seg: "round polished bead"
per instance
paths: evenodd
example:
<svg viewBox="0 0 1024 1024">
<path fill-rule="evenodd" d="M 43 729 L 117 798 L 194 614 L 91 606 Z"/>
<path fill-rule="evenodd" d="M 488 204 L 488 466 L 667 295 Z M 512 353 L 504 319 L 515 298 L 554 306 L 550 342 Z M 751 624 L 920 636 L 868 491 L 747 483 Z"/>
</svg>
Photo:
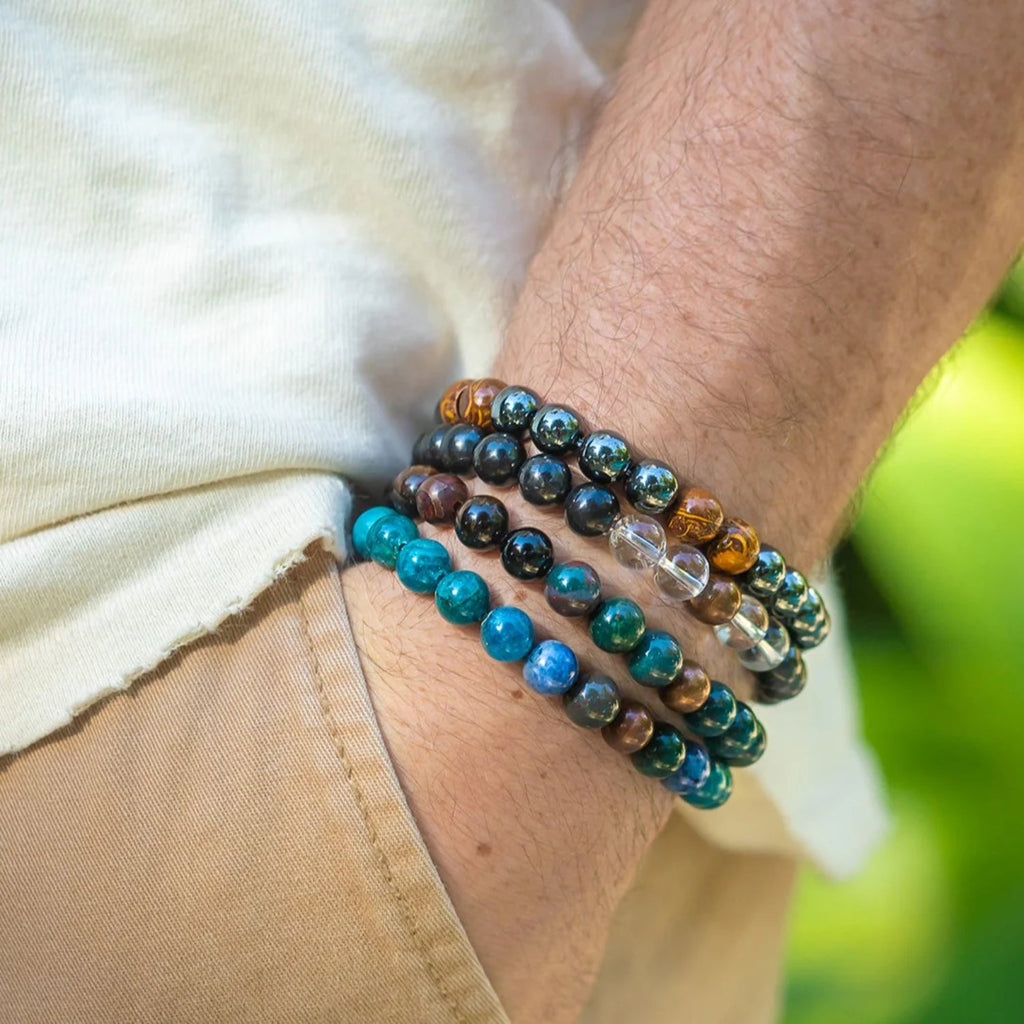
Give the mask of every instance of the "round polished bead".
<svg viewBox="0 0 1024 1024">
<path fill-rule="evenodd" d="M 454 523 L 457 512 L 469 496 L 467 485 L 458 477 L 444 472 L 429 477 L 422 482 L 416 493 L 416 507 L 420 518 L 429 523 Z"/>
<path fill-rule="evenodd" d="M 484 378 L 472 381 L 460 394 L 457 402 L 460 421 L 488 430 L 492 427 L 491 406 L 496 397 L 506 386 L 503 382 L 494 378 Z"/>
<path fill-rule="evenodd" d="M 395 510 L 411 518 L 417 518 L 416 493 L 420 485 L 429 477 L 437 473 L 433 467 L 424 465 L 412 465 L 401 472 L 394 480 L 389 495 L 390 503 Z"/>
<path fill-rule="evenodd" d="M 595 644 L 603 650 L 615 653 L 624 653 L 634 650 L 640 642 L 645 630 L 645 618 L 642 610 L 635 602 L 627 598 L 616 597 L 604 600 L 598 605 L 590 624 L 590 633 Z"/>
<path fill-rule="evenodd" d="M 665 707 L 680 714 L 684 714 L 698 710 L 706 701 L 710 692 L 711 681 L 706 671 L 697 663 L 686 658 L 673 681 L 659 690 L 659 695 Z"/>
<path fill-rule="evenodd" d="M 569 493 L 565 501 L 565 519 L 567 524 L 575 533 L 585 536 L 598 536 L 608 533 L 619 514 L 619 503 L 617 497 L 607 486 L 587 482 L 574 487 Z"/>
<path fill-rule="evenodd" d="M 708 585 L 710 570 L 706 556 L 698 549 L 690 545 L 675 544 L 668 547 L 654 567 L 654 581 L 665 598 L 675 603 L 683 603 L 701 594 Z"/>
<path fill-rule="evenodd" d="M 807 679 L 807 673 L 800 649 L 793 645 L 790 650 L 779 665 L 773 670 L 758 675 L 758 700 L 767 704 L 778 703 L 795 697 L 804 689 Z"/>
<path fill-rule="evenodd" d="M 472 383 L 472 379 L 460 379 L 448 386 L 440 399 L 438 406 L 438 414 L 442 423 L 451 425 L 462 421 L 459 411 L 459 404 L 466 390 Z"/>
<path fill-rule="evenodd" d="M 494 433 L 483 438 L 476 447 L 473 454 L 473 469 L 480 480 L 487 484 L 499 487 L 506 487 L 515 483 L 522 465 L 526 457 L 522 443 L 513 435 L 502 433 Z"/>
<path fill-rule="evenodd" d="M 613 721 L 602 729 L 602 735 L 611 748 L 623 754 L 631 754 L 641 749 L 650 739 L 653 733 L 655 722 L 649 709 L 642 703 L 628 699 L 622 699 L 619 712 Z"/>
<path fill-rule="evenodd" d="M 546 576 L 554 564 L 553 547 L 549 537 L 541 530 L 529 527 L 515 530 L 508 534 L 501 548 L 501 558 L 503 566 L 509 574 L 519 579 L 531 580 Z"/>
<path fill-rule="evenodd" d="M 626 478 L 625 485 L 626 496 L 630 503 L 641 512 L 657 514 L 669 508 L 677 495 L 679 487 L 678 481 L 672 469 L 662 462 L 654 460 L 642 460 L 632 466 Z"/>
<path fill-rule="evenodd" d="M 564 406 L 549 404 L 541 407 L 533 416 L 530 427 L 531 440 L 539 450 L 553 454 L 562 454 L 576 449 L 582 434 L 582 425 L 579 415 L 573 410 Z"/>
<path fill-rule="evenodd" d="M 715 736 L 725 732 L 732 723 L 736 715 L 737 703 L 732 691 L 725 685 L 717 681 L 712 681 L 708 697 L 703 705 L 696 711 L 686 714 L 684 718 L 687 725 L 693 732 L 703 736 Z"/>
<path fill-rule="evenodd" d="M 418 593 L 433 593 L 439 581 L 452 570 L 450 555 L 438 541 L 422 538 L 417 538 L 410 541 L 399 551 L 395 568 L 400 582 L 409 589 Z"/>
<path fill-rule="evenodd" d="M 412 464 L 429 465 L 429 443 L 434 427 L 420 435 L 414 444 L 412 451 Z"/>
<path fill-rule="evenodd" d="M 706 543 L 714 538 L 722 524 L 724 516 L 721 505 L 713 494 L 700 488 L 689 488 L 680 497 L 671 514 L 667 525 L 670 532 L 683 542 L 695 545 Z"/>
<path fill-rule="evenodd" d="M 769 616 L 768 625 L 764 637 L 750 648 L 738 652 L 737 657 L 743 666 L 753 672 L 766 672 L 780 665 L 791 647 L 791 638 L 788 629 L 775 616 Z"/>
<path fill-rule="evenodd" d="M 490 611 L 481 622 L 480 637 L 482 646 L 488 655 L 498 661 L 507 662 L 522 660 L 527 657 L 534 645 L 534 629 L 532 621 L 528 615 L 520 609 L 512 606 L 500 606 Z"/>
<path fill-rule="evenodd" d="M 549 604 L 558 614 L 568 617 L 587 616 L 597 607 L 601 599 L 601 582 L 596 570 L 588 564 L 580 561 L 569 561 L 554 566 L 549 572 L 545 581 L 545 596 Z"/>
<path fill-rule="evenodd" d="M 766 747 L 766 734 L 762 725 L 747 704 L 737 701 L 737 710 L 733 722 L 723 734 L 707 738 L 708 751 L 711 755 L 735 766 L 747 766 L 756 762 L 762 755 Z"/>
<path fill-rule="evenodd" d="M 596 431 L 589 434 L 583 439 L 578 455 L 578 464 L 581 471 L 591 480 L 600 483 L 613 483 L 619 480 L 630 466 L 631 455 L 627 442 L 619 434 L 609 431 Z"/>
<path fill-rule="evenodd" d="M 369 531 L 379 520 L 385 516 L 394 514 L 394 510 L 386 506 L 374 506 L 361 513 L 356 519 L 352 528 L 352 545 L 358 555 L 365 559 L 370 557 L 367 546 Z"/>
<path fill-rule="evenodd" d="M 543 695 L 561 695 L 568 691 L 576 680 L 579 672 L 578 662 L 575 654 L 569 647 L 560 641 L 550 639 L 539 642 L 530 652 L 522 669 L 523 679 L 532 690 Z"/>
<path fill-rule="evenodd" d="M 455 519 L 455 532 L 461 542 L 467 547 L 480 550 L 490 549 L 499 546 L 508 534 L 509 519 L 507 509 L 501 501 L 489 495 L 474 495 L 466 500 L 460 507 Z"/>
<path fill-rule="evenodd" d="M 439 470 L 443 470 L 443 461 L 442 452 L 444 441 L 450 426 L 443 424 L 433 428 L 418 441 L 413 453 L 413 460 L 418 464 L 429 465 Z"/>
<path fill-rule="evenodd" d="M 369 557 L 378 564 L 390 569 L 395 568 L 399 553 L 404 546 L 418 536 L 416 525 L 411 519 L 396 512 L 378 519 L 370 528 L 367 534 L 366 546 Z"/>
<path fill-rule="evenodd" d="M 730 797 L 732 790 L 732 777 L 728 765 L 718 759 L 712 758 L 708 777 L 706 781 L 693 792 L 681 794 L 683 800 L 690 805 L 702 809 L 714 809 L 724 804 Z"/>
<path fill-rule="evenodd" d="M 611 679 L 606 676 L 594 673 L 589 673 L 581 676 L 564 695 L 563 704 L 566 714 L 574 724 L 586 728 L 601 728 L 614 721 L 619 712 L 621 697 L 618 687 Z"/>
<path fill-rule="evenodd" d="M 755 597 L 744 594 L 741 598 L 740 605 L 733 617 L 727 622 L 716 626 L 714 630 L 716 636 L 722 644 L 736 650 L 745 650 L 751 648 L 765 637 L 769 623 L 769 615 L 763 604 Z"/>
<path fill-rule="evenodd" d="M 662 784 L 672 792 L 678 795 L 693 793 L 706 784 L 710 774 L 711 764 L 709 755 L 705 747 L 693 740 L 687 740 L 686 751 L 682 764 L 668 776 L 662 779 Z"/>
<path fill-rule="evenodd" d="M 789 569 L 775 594 L 773 608 L 776 613 L 786 621 L 798 614 L 806 602 L 809 588 L 806 579 L 800 571 L 795 569 Z"/>
<path fill-rule="evenodd" d="M 824 604 L 817 590 L 809 586 L 802 606 L 799 611 L 789 617 L 788 624 L 795 633 L 800 634 L 810 633 L 819 626 L 825 615 Z"/>
<path fill-rule="evenodd" d="M 642 748 L 631 755 L 633 766 L 642 774 L 656 778 L 663 778 L 671 774 L 681 766 L 685 757 L 686 747 L 682 734 L 672 725 L 662 722 L 656 722 L 650 739 Z"/>
<path fill-rule="evenodd" d="M 698 620 L 710 625 L 716 625 L 730 620 L 739 608 L 742 597 L 741 591 L 735 581 L 729 578 L 712 574 L 704 590 L 690 601 L 687 607 Z"/>
<path fill-rule="evenodd" d="M 820 645 L 828 636 L 831 630 L 831 618 L 825 610 L 821 618 L 815 627 L 811 630 L 794 634 L 793 638 L 795 643 L 802 649 L 811 649 Z"/>
<path fill-rule="evenodd" d="M 743 585 L 751 592 L 760 597 L 765 598 L 775 594 L 784 579 L 787 569 L 785 560 L 778 550 L 768 545 L 761 545 L 756 561 L 743 577 Z"/>
<path fill-rule="evenodd" d="M 538 396 L 530 389 L 517 385 L 511 385 L 501 390 L 495 397 L 491 407 L 492 424 L 496 430 L 515 435 L 521 435 L 529 426 L 533 416 L 539 407 L 540 403 Z"/>
<path fill-rule="evenodd" d="M 630 653 L 627 660 L 629 674 L 641 685 L 658 688 L 666 686 L 673 681 L 682 669 L 684 659 L 682 649 L 677 639 L 667 632 L 660 630 L 648 629 L 643 634 L 638 644 Z"/>
<path fill-rule="evenodd" d="M 477 426 L 461 423 L 450 426 L 444 437 L 441 452 L 442 467 L 448 472 L 459 475 L 467 475 L 472 472 L 474 451 L 484 436 L 483 430 Z"/>
<path fill-rule="evenodd" d="M 733 575 L 744 573 L 751 568 L 756 561 L 760 547 L 759 537 L 753 526 L 744 520 L 736 518 L 726 518 L 715 538 L 705 550 L 711 566 L 721 572 Z"/>
<path fill-rule="evenodd" d="M 519 484 L 521 493 L 524 499 L 534 505 L 543 506 L 562 504 L 570 491 L 572 479 L 570 469 L 564 460 L 549 454 L 539 454 L 526 459 L 519 472 Z"/>
<path fill-rule="evenodd" d="M 477 573 L 466 570 L 457 570 L 447 574 L 438 582 L 435 592 L 435 602 L 441 616 L 448 621 L 458 625 L 463 625 L 482 621 L 489 609 L 490 603 L 489 589 L 485 580 Z"/>
<path fill-rule="evenodd" d="M 617 562 L 631 569 L 644 569 L 655 565 L 665 554 L 667 542 L 664 530 L 658 521 L 646 515 L 629 514 L 618 516 L 609 532 L 609 545 Z"/>
</svg>

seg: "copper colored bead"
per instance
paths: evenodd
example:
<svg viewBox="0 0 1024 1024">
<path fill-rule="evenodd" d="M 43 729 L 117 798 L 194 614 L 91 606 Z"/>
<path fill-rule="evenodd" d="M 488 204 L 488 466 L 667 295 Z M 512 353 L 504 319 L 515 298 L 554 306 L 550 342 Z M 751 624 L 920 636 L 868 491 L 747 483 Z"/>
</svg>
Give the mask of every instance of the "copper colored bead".
<svg viewBox="0 0 1024 1024">
<path fill-rule="evenodd" d="M 471 379 L 462 379 L 453 383 L 446 389 L 439 402 L 438 411 L 441 421 L 447 424 L 455 424 L 461 421 L 459 411 L 459 404 L 465 392 L 473 382 Z"/>
<path fill-rule="evenodd" d="M 687 606 L 691 612 L 699 621 L 713 625 L 721 624 L 731 619 L 738 609 L 741 601 L 741 592 L 735 581 L 727 577 L 712 574 L 704 590 L 690 601 Z"/>
<path fill-rule="evenodd" d="M 485 378 L 471 381 L 466 389 L 457 398 L 457 408 L 460 421 L 480 427 L 486 430 L 492 427 L 491 407 L 497 394 L 507 386 L 502 381 L 492 378 Z"/>
<path fill-rule="evenodd" d="M 719 531 L 723 521 L 723 509 L 713 494 L 703 489 L 693 487 L 684 492 L 678 500 L 669 518 L 667 526 L 672 534 L 686 543 L 693 545 L 700 545 L 713 539 Z"/>
<path fill-rule="evenodd" d="M 654 719 L 649 709 L 643 703 L 625 698 L 621 703 L 619 713 L 613 721 L 602 728 L 602 735 L 611 748 L 623 754 L 630 754 L 642 748 L 650 739 L 654 730 Z"/>
<path fill-rule="evenodd" d="M 452 523 L 458 510 L 468 497 L 468 488 L 463 480 L 451 474 L 440 473 L 429 477 L 422 482 L 416 493 L 416 506 L 419 516 L 425 521 L 431 523 Z"/>
<path fill-rule="evenodd" d="M 716 537 L 706 550 L 707 557 L 712 566 L 722 572 L 735 575 L 745 572 L 753 566 L 757 559 L 760 548 L 759 537 L 754 527 L 744 520 L 736 518 L 726 518 Z"/>
<path fill-rule="evenodd" d="M 394 480 L 389 496 L 392 506 L 399 512 L 412 518 L 416 518 L 418 514 L 416 503 L 416 494 L 421 484 L 429 477 L 435 474 L 436 470 L 432 467 L 423 465 L 412 465 L 401 472 Z"/>
<path fill-rule="evenodd" d="M 695 662 L 688 659 L 683 662 L 682 669 L 672 683 L 658 691 L 662 701 L 670 710 L 683 714 L 694 711 L 703 705 L 710 692 L 711 680 L 703 668 Z"/>
</svg>

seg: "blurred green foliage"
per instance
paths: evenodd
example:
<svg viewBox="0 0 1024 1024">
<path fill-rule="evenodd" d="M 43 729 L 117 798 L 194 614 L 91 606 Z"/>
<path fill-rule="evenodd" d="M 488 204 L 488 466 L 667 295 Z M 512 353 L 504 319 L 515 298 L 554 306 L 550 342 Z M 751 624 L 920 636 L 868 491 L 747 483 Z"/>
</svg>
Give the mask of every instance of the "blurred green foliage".
<svg viewBox="0 0 1024 1024">
<path fill-rule="evenodd" d="M 852 539 L 839 553 L 838 568 L 848 599 L 851 635 L 861 683 L 865 732 L 877 753 L 889 786 L 893 813 L 893 835 L 855 879 L 837 887 L 805 871 L 793 919 L 785 1023 L 792 1024 L 1006 1024 L 1024 1019 L 1024 503 L 1024 262 L 1009 277 L 997 300 L 923 390 L 924 395 L 897 432 L 870 480 Z"/>
</svg>

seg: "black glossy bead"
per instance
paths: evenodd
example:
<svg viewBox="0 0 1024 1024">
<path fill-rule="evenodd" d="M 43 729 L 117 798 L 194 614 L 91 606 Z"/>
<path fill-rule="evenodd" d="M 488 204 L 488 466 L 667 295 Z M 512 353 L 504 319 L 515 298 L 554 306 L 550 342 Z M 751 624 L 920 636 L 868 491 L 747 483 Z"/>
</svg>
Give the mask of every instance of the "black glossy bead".
<svg viewBox="0 0 1024 1024">
<path fill-rule="evenodd" d="M 565 502 L 565 516 L 567 525 L 576 533 L 587 536 L 598 536 L 608 532 L 619 513 L 620 508 L 618 500 L 614 493 L 607 487 L 592 483 L 585 483 L 577 486 L 571 490 Z"/>
<path fill-rule="evenodd" d="M 472 472 L 474 451 L 476 447 L 484 437 L 484 432 L 480 427 L 461 423 L 448 427 L 442 443 L 441 456 L 444 470 L 457 475 L 467 475 Z"/>
<path fill-rule="evenodd" d="M 532 580 L 546 576 L 554 564 L 553 547 L 550 539 L 542 530 L 526 527 L 515 530 L 508 534 L 501 548 L 501 559 L 504 567 L 510 575 L 523 580 Z"/>
<path fill-rule="evenodd" d="M 644 513 L 657 514 L 669 508 L 677 496 L 679 487 L 677 479 L 672 469 L 662 462 L 654 460 L 642 460 L 632 466 L 626 478 L 625 489 L 627 498 L 634 507 Z"/>
<path fill-rule="evenodd" d="M 480 480 L 493 486 L 504 487 L 513 484 L 526 457 L 523 445 L 516 437 L 506 433 L 494 433 L 483 438 L 476 447 L 473 454 L 473 468 Z"/>
<path fill-rule="evenodd" d="M 419 436 L 414 444 L 412 451 L 411 464 L 430 465 L 429 458 L 430 454 L 429 449 L 430 440 L 433 433 L 433 427 L 429 430 L 425 431 Z"/>
<path fill-rule="evenodd" d="M 787 571 L 786 562 L 780 552 L 768 545 L 761 544 L 755 564 L 742 576 L 742 583 L 751 593 L 763 598 L 774 594 L 782 583 Z"/>
<path fill-rule="evenodd" d="M 533 416 L 541 404 L 537 395 L 529 389 L 518 385 L 510 385 L 498 392 L 491 405 L 492 422 L 496 430 L 515 435 L 522 434 L 529 426 Z"/>
<path fill-rule="evenodd" d="M 455 519 L 455 531 L 459 539 L 465 546 L 476 549 L 489 549 L 501 545 L 508 533 L 509 517 L 503 502 L 489 495 L 476 495 L 470 497 L 461 505 Z"/>
<path fill-rule="evenodd" d="M 798 695 L 805 687 L 807 679 L 807 670 L 799 648 L 793 645 L 780 665 L 771 671 L 758 674 L 758 700 L 763 703 L 772 704 L 787 700 Z"/>
<path fill-rule="evenodd" d="M 774 597 L 773 610 L 787 623 L 802 609 L 807 599 L 808 591 L 808 585 L 806 579 L 800 571 L 795 569 L 789 569 L 777 590 Z"/>
<path fill-rule="evenodd" d="M 596 431 L 589 434 L 583 439 L 578 456 L 579 469 L 590 479 L 600 483 L 611 483 L 620 479 L 630 467 L 630 450 L 626 440 L 616 433 L 609 431 Z"/>
<path fill-rule="evenodd" d="M 415 458 L 416 463 L 431 466 L 439 470 L 444 468 L 442 451 L 445 436 L 450 428 L 449 425 L 443 424 L 437 427 L 433 428 L 424 435 L 422 447 L 420 453 L 422 457 Z"/>
<path fill-rule="evenodd" d="M 533 416 L 530 427 L 531 438 L 535 446 L 541 451 L 554 454 L 562 454 L 574 450 L 578 445 L 582 437 L 582 423 L 577 413 L 568 407 L 549 404 L 540 408 Z"/>
<path fill-rule="evenodd" d="M 526 459 L 520 470 L 518 479 L 521 493 L 524 499 L 534 505 L 543 506 L 562 504 L 570 491 L 572 480 L 570 469 L 563 459 L 547 454 L 539 454 Z"/>
</svg>

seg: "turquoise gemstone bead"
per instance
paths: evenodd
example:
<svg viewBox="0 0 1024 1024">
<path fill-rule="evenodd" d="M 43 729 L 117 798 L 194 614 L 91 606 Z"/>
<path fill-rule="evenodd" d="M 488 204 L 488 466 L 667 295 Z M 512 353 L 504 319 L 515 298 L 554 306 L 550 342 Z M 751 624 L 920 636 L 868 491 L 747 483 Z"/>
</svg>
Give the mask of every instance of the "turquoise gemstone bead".
<svg viewBox="0 0 1024 1024">
<path fill-rule="evenodd" d="M 549 604 L 558 614 L 568 617 L 588 616 L 597 606 L 601 597 L 601 583 L 598 574 L 589 564 L 578 561 L 570 561 L 555 565 L 549 572 L 545 581 L 545 596 Z"/>
<path fill-rule="evenodd" d="M 693 793 L 706 784 L 711 771 L 711 762 L 707 749 L 695 741 L 689 739 L 686 743 L 686 752 L 682 764 L 674 771 L 662 780 L 662 784 L 672 792 L 678 795 Z"/>
<path fill-rule="evenodd" d="M 656 722 L 650 740 L 638 751 L 630 755 L 634 767 L 642 774 L 656 778 L 663 778 L 669 776 L 680 767 L 685 758 L 686 746 L 682 734 L 668 723 Z"/>
<path fill-rule="evenodd" d="M 549 639 L 541 642 L 530 652 L 522 669 L 524 680 L 531 689 L 543 695 L 558 695 L 563 694 L 570 689 L 578 676 L 579 668 L 576 656 L 568 646 L 556 640 Z"/>
<path fill-rule="evenodd" d="M 368 535 L 370 530 L 382 517 L 394 514 L 394 510 L 385 506 L 375 506 L 365 511 L 355 520 L 352 530 L 352 544 L 359 557 L 366 559 L 370 557 L 367 547 Z"/>
<path fill-rule="evenodd" d="M 703 705 L 695 711 L 684 715 L 684 719 L 689 729 L 699 735 L 710 737 L 722 734 L 732 725 L 737 711 L 737 702 L 731 690 L 719 681 L 712 681 L 709 694 Z"/>
<path fill-rule="evenodd" d="M 534 645 L 534 629 L 532 621 L 528 615 L 520 609 L 509 606 L 501 606 L 492 610 L 482 621 L 480 639 L 487 654 L 496 660 L 506 662 L 522 660 L 527 657 Z"/>
<path fill-rule="evenodd" d="M 399 552 L 408 543 L 418 537 L 417 525 L 407 517 L 393 512 L 380 518 L 370 529 L 367 535 L 366 546 L 368 554 L 372 560 L 389 569 L 395 568 Z"/>
<path fill-rule="evenodd" d="M 682 649 L 678 641 L 670 634 L 661 630 L 646 630 L 636 648 L 628 656 L 628 669 L 631 676 L 642 685 L 659 688 L 670 684 L 681 671 L 684 658 Z"/>
<path fill-rule="evenodd" d="M 592 673 L 588 673 L 579 678 L 565 694 L 563 698 L 563 705 L 567 715 L 574 724 L 586 728 L 599 728 L 611 723 L 616 717 L 620 708 L 621 698 L 617 685 L 608 677 Z"/>
<path fill-rule="evenodd" d="M 434 592 L 440 580 L 452 570 L 450 557 L 446 549 L 437 541 L 418 537 L 405 544 L 399 552 L 396 562 L 396 573 L 401 583 L 414 592 L 428 594 Z"/>
<path fill-rule="evenodd" d="M 723 734 L 707 738 L 707 746 L 711 755 L 734 766 L 747 766 L 756 762 L 762 755 L 766 747 L 766 734 L 762 725 L 749 706 L 742 702 L 737 702 L 737 710 L 733 722 Z"/>
<path fill-rule="evenodd" d="M 640 642 L 645 630 L 645 619 L 642 609 L 633 601 L 627 598 L 611 598 L 603 601 L 597 608 L 590 625 L 590 633 L 595 644 L 603 650 L 615 653 L 626 653 L 635 649 Z"/>
<path fill-rule="evenodd" d="M 713 809 L 719 807 L 727 801 L 732 791 L 732 778 L 730 768 L 722 761 L 712 758 L 709 773 L 706 781 L 694 791 L 681 794 L 683 800 L 695 807 L 702 809 Z"/>
<path fill-rule="evenodd" d="M 460 625 L 480 622 L 488 612 L 490 604 L 489 588 L 485 580 L 477 573 L 466 570 L 459 570 L 446 574 L 438 583 L 435 592 L 435 601 L 439 612 L 447 621 Z"/>
</svg>

